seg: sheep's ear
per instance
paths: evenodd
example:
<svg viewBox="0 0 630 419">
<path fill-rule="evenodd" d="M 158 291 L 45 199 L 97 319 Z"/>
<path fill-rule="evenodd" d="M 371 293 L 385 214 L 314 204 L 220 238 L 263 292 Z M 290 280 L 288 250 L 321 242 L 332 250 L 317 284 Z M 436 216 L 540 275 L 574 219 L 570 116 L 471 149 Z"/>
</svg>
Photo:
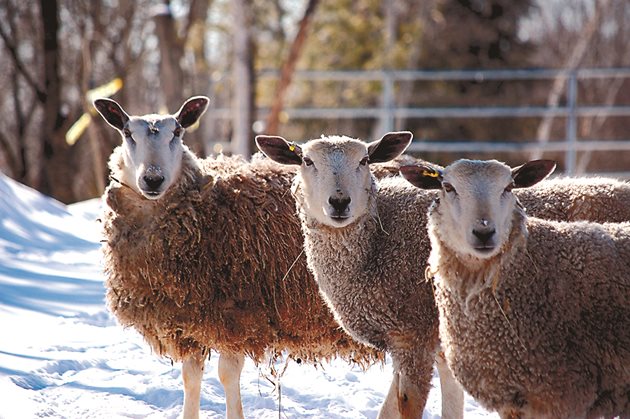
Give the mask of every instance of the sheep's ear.
<svg viewBox="0 0 630 419">
<path fill-rule="evenodd" d="M 121 131 L 129 119 L 129 116 L 116 101 L 104 98 L 94 100 L 93 104 L 95 108 L 106 121 L 109 125 Z"/>
<path fill-rule="evenodd" d="M 276 136 L 259 135 L 254 138 L 259 149 L 268 157 L 278 163 L 290 165 L 302 165 L 302 149 L 295 143 L 286 141 L 283 137 Z"/>
<path fill-rule="evenodd" d="M 534 160 L 512 169 L 512 176 L 514 183 L 514 188 L 524 188 L 532 186 L 549 176 L 556 168 L 556 162 L 551 160 Z"/>
<path fill-rule="evenodd" d="M 185 129 L 195 124 L 198 120 L 205 112 L 209 102 L 209 98 L 202 96 L 195 96 L 186 101 L 175 115 L 175 117 L 182 127 Z"/>
<path fill-rule="evenodd" d="M 405 151 L 411 142 L 413 137 L 412 133 L 407 131 L 403 131 L 399 132 L 391 132 L 386 134 L 379 140 L 373 142 L 368 145 L 368 154 L 370 163 L 380 163 L 389 161 L 397 157 Z"/>
<path fill-rule="evenodd" d="M 442 172 L 440 169 L 425 165 L 409 165 L 400 167 L 401 174 L 404 178 L 416 187 L 427 190 L 436 189 L 441 189 L 442 185 Z"/>
</svg>

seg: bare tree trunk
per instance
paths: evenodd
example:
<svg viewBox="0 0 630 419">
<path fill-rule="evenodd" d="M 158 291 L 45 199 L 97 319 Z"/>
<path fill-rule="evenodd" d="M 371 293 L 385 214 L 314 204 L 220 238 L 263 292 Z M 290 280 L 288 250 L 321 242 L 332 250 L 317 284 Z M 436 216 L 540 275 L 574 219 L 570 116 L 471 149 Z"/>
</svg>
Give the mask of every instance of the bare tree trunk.
<svg viewBox="0 0 630 419">
<path fill-rule="evenodd" d="M 183 87 L 187 85 L 185 72 L 182 66 L 182 61 L 184 57 L 184 49 L 191 32 L 191 28 L 197 23 L 206 21 L 210 0 L 193 0 L 191 3 L 183 36 L 178 35 L 174 18 L 171 11 L 170 0 L 164 0 L 164 3 L 153 16 L 156 26 L 156 32 L 159 39 L 160 57 L 160 73 L 161 87 L 164 93 L 166 107 L 169 112 L 175 112 L 182 104 L 188 92 L 183 91 Z M 203 38 L 203 32 L 199 35 Z"/>
<path fill-rule="evenodd" d="M 20 86 L 18 74 L 15 69 L 12 74 L 12 85 L 14 112 L 14 118 L 16 122 L 17 152 L 15 154 L 7 138 L 3 134 L 1 137 L 5 158 L 11 170 L 11 175 L 17 180 L 25 183 L 27 171 L 26 164 L 26 147 L 24 135 L 25 128 L 24 119 L 24 115 L 21 104 L 20 95 Z"/>
<path fill-rule="evenodd" d="M 596 3 L 593 15 L 590 20 L 584 27 L 571 53 L 567 58 L 563 66 L 563 70 L 572 70 L 578 67 L 586 54 L 591 41 L 599 28 L 602 20 L 602 17 L 609 8 L 611 4 L 610 0 L 600 0 Z M 559 103 L 560 98 L 564 91 L 567 83 L 567 75 L 559 75 L 554 81 L 547 99 L 547 107 L 557 107 Z M 541 144 L 545 144 L 549 142 L 553 116 L 545 116 L 539 125 L 537 132 L 537 141 Z M 542 151 L 538 150 L 531 153 L 531 159 L 538 159 L 542 157 Z"/>
<path fill-rule="evenodd" d="M 5 47 L 9 53 L 15 67 L 19 74 L 23 77 L 26 82 L 34 91 L 36 95 L 41 102 L 44 102 L 46 94 L 39 84 L 30 73 L 26 65 L 23 64 L 18 55 L 17 39 L 10 39 L 9 34 L 4 31 L 1 24 L 0 26 L 0 37 L 3 39 Z M 12 24 L 12 21 L 10 19 L 9 24 L 15 35 L 16 29 Z M 15 10 L 10 10 L 11 14 L 15 14 Z M 3 5 L 8 8 L 9 4 Z M 55 4 L 56 9 L 56 1 Z"/>
<path fill-rule="evenodd" d="M 186 85 L 190 87 L 187 93 L 195 95 L 204 94 L 209 96 L 211 77 L 208 64 L 206 60 L 206 48 L 205 35 L 207 31 L 207 20 L 209 8 L 211 7 L 212 0 L 192 0 L 189 9 L 186 21 L 184 25 L 182 37 L 183 42 L 186 47 L 185 52 L 187 76 Z M 197 155 L 207 155 L 205 139 L 212 135 L 212 131 L 208 131 L 210 118 L 204 118 L 199 128 L 186 134 L 186 142 Z M 211 98 L 213 104 L 215 99 Z"/>
<path fill-rule="evenodd" d="M 61 83 L 59 71 L 59 58 L 60 54 L 58 42 L 59 14 L 57 0 L 40 0 L 40 8 L 43 27 L 43 41 L 44 61 L 43 69 L 45 82 L 44 87 L 45 97 L 43 101 L 43 123 L 41 135 L 43 150 L 43 160 L 39 164 L 39 190 L 57 199 L 67 203 L 73 200 L 72 188 L 67 185 L 73 179 L 70 174 L 72 165 L 69 159 L 69 146 L 65 143 L 62 133 L 64 119 L 60 112 L 61 104 Z"/>
<path fill-rule="evenodd" d="M 232 153 L 249 157 L 253 149 L 253 135 L 252 126 L 254 118 L 254 95 L 255 77 L 253 63 L 253 47 L 252 34 L 250 29 L 252 24 L 252 12 L 250 3 L 246 0 L 232 0 L 234 54 L 232 70 L 233 96 L 232 100 L 233 118 Z"/>
<path fill-rule="evenodd" d="M 303 16 L 300 21 L 298 31 L 290 47 L 288 56 L 282 67 L 279 81 L 276 87 L 273 102 L 270 113 L 267 118 L 265 132 L 270 135 L 277 135 L 279 126 L 279 117 L 284 105 L 284 100 L 286 92 L 291 83 L 295 68 L 307 36 L 308 26 L 316 8 L 319 0 L 309 0 Z"/>
<path fill-rule="evenodd" d="M 184 85 L 184 74 L 181 66 L 181 62 L 183 57 L 183 42 L 178 35 L 175 26 L 175 20 L 172 14 L 169 1 L 165 0 L 165 3 L 162 9 L 154 15 L 154 19 L 156 26 L 156 32 L 159 39 L 160 59 L 160 71 L 161 89 L 164 93 L 165 101 L 166 106 L 169 112 L 175 112 L 183 102 L 184 96 L 182 89 Z"/>
<path fill-rule="evenodd" d="M 115 70 L 114 75 L 121 78 L 125 87 L 128 83 L 128 75 L 133 72 L 135 67 L 142 65 L 144 51 L 134 53 L 129 41 L 132 33 L 132 25 L 124 25 L 121 31 L 117 32 L 116 38 L 110 40 L 112 44 L 119 46 L 111 49 L 109 56 Z M 123 7 L 122 3 L 119 8 L 125 7 L 120 11 L 131 20 L 138 14 L 137 6 L 135 2 L 125 2 Z M 134 91 L 130 89 L 123 89 L 118 92 L 117 96 L 122 103 L 126 105 L 130 103 L 130 93 Z M 116 50 L 122 48 L 124 58 L 120 59 L 116 56 Z M 104 33 L 103 29 L 97 29 L 100 33 Z M 102 40 L 100 36 L 96 41 Z M 104 25 L 99 20 L 99 25 Z"/>
<path fill-rule="evenodd" d="M 213 0 L 191 0 L 186 24 L 184 29 L 184 33 L 182 37 L 185 41 L 189 41 L 191 35 L 191 31 L 199 24 L 203 25 L 207 18 L 209 9 Z M 193 33 L 192 35 L 201 37 L 199 41 L 200 45 L 204 44 L 203 38 L 204 32 L 200 33 Z"/>
<path fill-rule="evenodd" d="M 105 160 L 102 154 L 101 143 L 95 123 L 90 123 L 87 128 L 88 139 L 90 144 L 90 155 L 92 159 L 92 173 L 94 177 L 93 190 L 90 191 L 92 195 L 98 196 L 102 195 L 105 189 L 105 169 L 104 164 Z M 90 45 L 92 41 L 84 39 L 82 47 L 82 59 L 83 63 L 82 82 L 82 92 L 87 92 L 91 86 L 92 72 L 92 57 Z M 89 113 L 89 108 L 93 105 L 85 100 L 82 108 L 83 112 Z"/>
<path fill-rule="evenodd" d="M 13 64 L 13 68 L 10 75 L 13 107 L 13 119 L 15 123 L 15 129 L 12 136 L 0 135 L 1 148 L 4 155 L 4 160 L 9 167 L 11 176 L 23 184 L 33 185 L 29 175 L 29 166 L 27 150 L 29 141 L 26 132 L 35 112 L 35 109 L 39 102 L 45 100 L 46 95 L 42 88 L 32 75 L 32 66 L 25 65 L 19 57 L 17 43 L 18 35 L 18 14 L 14 4 L 9 1 L 4 1 L 3 4 L 6 15 L 6 23 L 9 29 L 7 33 L 0 24 L 0 37 L 3 41 L 4 45 Z M 22 77 L 26 83 L 27 87 L 31 89 L 33 94 L 29 96 L 23 89 Z"/>
<path fill-rule="evenodd" d="M 10 166 L 12 176 L 22 183 L 34 186 L 33 178 L 40 178 L 43 163 L 41 159 L 36 165 L 31 165 L 28 153 L 29 141 L 27 130 L 38 105 L 46 100 L 46 94 L 39 82 L 39 77 L 32 76 L 33 70 L 32 66 L 24 64 L 19 57 L 17 44 L 18 32 L 17 11 L 11 2 L 7 1 L 2 3 L 5 8 L 6 22 L 10 30 L 6 32 L 0 24 L 0 35 L 14 67 L 11 73 L 11 86 L 15 126 L 14 135 L 8 137 L 2 136 L 1 141 L 6 163 Z M 23 90 L 22 78 L 26 83 L 27 87 L 31 89 L 33 94 L 29 95 Z M 32 174 L 32 170 L 37 170 L 36 174 Z"/>
</svg>

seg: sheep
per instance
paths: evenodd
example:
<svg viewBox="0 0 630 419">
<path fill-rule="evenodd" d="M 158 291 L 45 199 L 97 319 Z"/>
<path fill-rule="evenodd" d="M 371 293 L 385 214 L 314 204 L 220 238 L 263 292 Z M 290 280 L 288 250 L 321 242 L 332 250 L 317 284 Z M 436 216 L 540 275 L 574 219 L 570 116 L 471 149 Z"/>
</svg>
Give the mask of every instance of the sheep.
<svg viewBox="0 0 630 419">
<path fill-rule="evenodd" d="M 518 189 L 516 193 L 520 201 L 525 204 L 528 213 L 545 219 L 559 221 L 569 221 L 616 222 L 630 221 L 630 183 L 612 178 L 600 177 L 558 177 L 551 179 L 546 179 L 530 188 Z"/>
<path fill-rule="evenodd" d="M 438 342 L 438 316 L 430 284 L 425 284 L 423 273 L 417 268 L 429 257 L 424 225 L 415 215 L 428 206 L 433 198 L 432 194 L 420 193 L 399 176 L 382 179 L 378 187 L 369 169 L 370 164 L 385 162 L 405 151 L 413 136 L 408 132 L 393 132 L 370 144 L 346 137 L 334 136 L 309 141 L 301 147 L 280 137 L 259 135 L 255 138 L 259 149 L 276 162 L 287 165 L 301 165 L 293 185 L 297 210 L 301 221 L 308 266 L 312 271 L 322 294 L 341 326 L 356 340 L 391 354 L 395 375 L 386 400 L 381 409 L 380 417 L 421 417 L 429 391 Z M 463 392 L 438 355 L 437 359 L 443 395 L 442 411 L 443 417 L 463 417 Z"/>
<path fill-rule="evenodd" d="M 428 211 L 428 233 L 432 247 L 426 276 L 432 278 L 440 317 L 440 335 L 449 367 L 463 387 L 487 409 L 496 410 L 502 418 L 525 418 L 628 417 L 630 413 L 630 244 L 630 223 L 557 222 L 527 216 L 512 189 L 527 188 L 541 181 L 554 169 L 556 163 L 546 160 L 531 161 L 515 169 L 496 161 L 460 160 L 442 170 L 426 165 L 402 168 L 401 173 L 413 184 L 426 190 L 440 189 L 439 195 Z"/>
<path fill-rule="evenodd" d="M 219 378 L 226 391 L 227 418 L 243 418 L 239 381 L 245 354 L 259 363 L 266 356 L 286 351 L 294 359 L 313 362 L 339 356 L 365 366 L 381 359 L 383 355 L 354 341 L 341 330 L 321 298 L 301 256 L 303 241 L 289 188 L 295 171 L 261 159 L 250 162 L 238 157 L 197 158 L 182 142 L 184 131 L 196 122 L 206 110 L 208 98 L 192 97 L 173 115 L 130 116 L 114 100 L 98 99 L 93 104 L 102 117 L 122 135 L 123 142 L 110 156 L 111 181 L 104 194 L 102 219 L 104 236 L 103 248 L 107 305 L 123 326 L 136 328 L 157 354 L 182 363 L 184 390 L 183 418 L 199 417 L 200 389 L 204 363 L 211 349 L 219 351 Z"/>
</svg>

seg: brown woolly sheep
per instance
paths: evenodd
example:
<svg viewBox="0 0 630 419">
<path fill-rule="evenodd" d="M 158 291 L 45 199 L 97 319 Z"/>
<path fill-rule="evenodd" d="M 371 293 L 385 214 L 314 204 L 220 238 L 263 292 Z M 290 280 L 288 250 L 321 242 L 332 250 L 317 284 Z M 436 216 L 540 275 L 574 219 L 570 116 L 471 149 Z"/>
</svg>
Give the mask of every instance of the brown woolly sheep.
<svg viewBox="0 0 630 419">
<path fill-rule="evenodd" d="M 200 387 L 204 362 L 212 348 L 220 353 L 219 375 L 226 392 L 227 418 L 243 417 L 238 383 L 245 354 L 259 362 L 265 355 L 287 351 L 291 357 L 310 362 L 339 356 L 364 364 L 383 358 L 381 354 L 354 341 L 341 330 L 323 301 L 301 255 L 303 240 L 289 188 L 295 171 L 258 158 L 250 163 L 238 157 L 196 158 L 182 142 L 183 131 L 198 120 L 207 107 L 208 98 L 196 97 L 188 100 L 175 115 L 129 116 L 116 102 L 106 99 L 95 100 L 94 105 L 107 122 L 123 135 L 123 144 L 113 151 L 109 164 L 112 180 L 104 195 L 104 213 L 102 217 L 105 240 L 103 245 L 108 306 L 122 325 L 133 327 L 141 333 L 156 353 L 183 362 L 182 373 L 185 390 L 183 415 L 186 419 L 199 416 Z"/>
<path fill-rule="evenodd" d="M 440 194 L 428 212 L 428 232 L 431 243 L 428 276 L 433 277 L 440 316 L 440 335 L 449 366 L 467 391 L 487 408 L 498 411 L 502 418 L 562 418 L 629 417 L 630 411 L 630 223 L 555 222 L 527 216 L 511 189 L 531 187 L 549 174 L 556 164 L 543 160 L 533 161 L 514 169 L 496 161 L 460 160 L 442 170 L 428 166 L 403 168 L 404 177 L 422 189 L 441 189 Z"/>
<path fill-rule="evenodd" d="M 272 159 L 282 164 L 302 164 L 293 186 L 297 209 L 302 223 L 305 250 L 309 267 L 313 272 L 322 294 L 340 323 L 355 339 L 390 353 L 393 361 L 395 377 L 379 417 L 421 418 L 429 391 L 434 361 L 438 361 L 442 391 L 442 417 L 463 417 L 463 392 L 438 354 L 438 315 L 430 285 L 425 283 L 419 265 L 425 263 L 428 253 L 428 245 L 416 252 L 426 241 L 425 225 L 417 221 L 417 212 L 430 204 L 433 195 L 416 190 L 400 177 L 384 178 L 377 186 L 369 168 L 370 164 L 389 161 L 404 151 L 412 139 L 410 132 L 395 132 L 369 144 L 346 137 L 332 136 L 310 141 L 300 147 L 276 136 L 258 136 L 256 140 L 259 148 Z"/>
<path fill-rule="evenodd" d="M 521 202 L 526 204 L 527 213 L 550 220 L 563 221 L 575 221 L 580 220 L 596 222 L 619 222 L 630 221 L 630 183 L 611 178 L 597 177 L 556 177 L 558 178 L 544 180 L 530 188 L 520 189 L 516 191 L 518 197 Z"/>
</svg>

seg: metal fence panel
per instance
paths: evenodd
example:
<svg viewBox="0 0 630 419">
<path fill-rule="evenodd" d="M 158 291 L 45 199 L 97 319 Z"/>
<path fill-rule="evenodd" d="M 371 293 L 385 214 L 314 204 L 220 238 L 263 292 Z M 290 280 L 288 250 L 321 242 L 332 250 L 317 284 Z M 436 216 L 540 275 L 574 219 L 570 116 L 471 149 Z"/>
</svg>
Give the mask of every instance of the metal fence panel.
<svg viewBox="0 0 630 419">
<path fill-rule="evenodd" d="M 373 118 L 379 121 L 383 130 L 392 130 L 395 118 L 505 118 L 558 117 L 566 119 L 565 138 L 560 141 L 540 142 L 535 140 L 514 142 L 504 141 L 496 142 L 455 140 L 445 141 L 414 141 L 409 150 L 415 152 L 501 152 L 546 151 L 565 152 L 566 174 L 575 174 L 577 151 L 630 151 L 630 139 L 613 141 L 605 140 L 579 140 L 577 132 L 578 118 L 587 116 L 630 117 L 630 106 L 591 105 L 583 106 L 578 103 L 578 80 L 630 78 L 630 68 L 594 68 L 589 69 L 523 69 L 501 70 L 383 70 L 361 71 L 297 71 L 293 78 L 297 80 L 320 81 L 377 81 L 382 84 L 380 106 L 345 108 L 285 108 L 290 119 Z M 479 82 L 495 80 L 553 80 L 562 77 L 566 83 L 567 103 L 563 106 L 503 106 L 469 107 L 394 107 L 394 83 L 400 81 L 475 81 Z M 211 110 L 208 117 L 216 119 L 231 119 L 231 111 L 228 107 Z M 279 71 L 262 71 L 258 76 L 262 78 L 278 78 Z M 257 109 L 258 118 L 264 118 L 269 109 Z M 221 144 L 229 144 L 229 139 L 221 139 Z M 630 171 L 622 176 L 630 178 Z"/>
</svg>

